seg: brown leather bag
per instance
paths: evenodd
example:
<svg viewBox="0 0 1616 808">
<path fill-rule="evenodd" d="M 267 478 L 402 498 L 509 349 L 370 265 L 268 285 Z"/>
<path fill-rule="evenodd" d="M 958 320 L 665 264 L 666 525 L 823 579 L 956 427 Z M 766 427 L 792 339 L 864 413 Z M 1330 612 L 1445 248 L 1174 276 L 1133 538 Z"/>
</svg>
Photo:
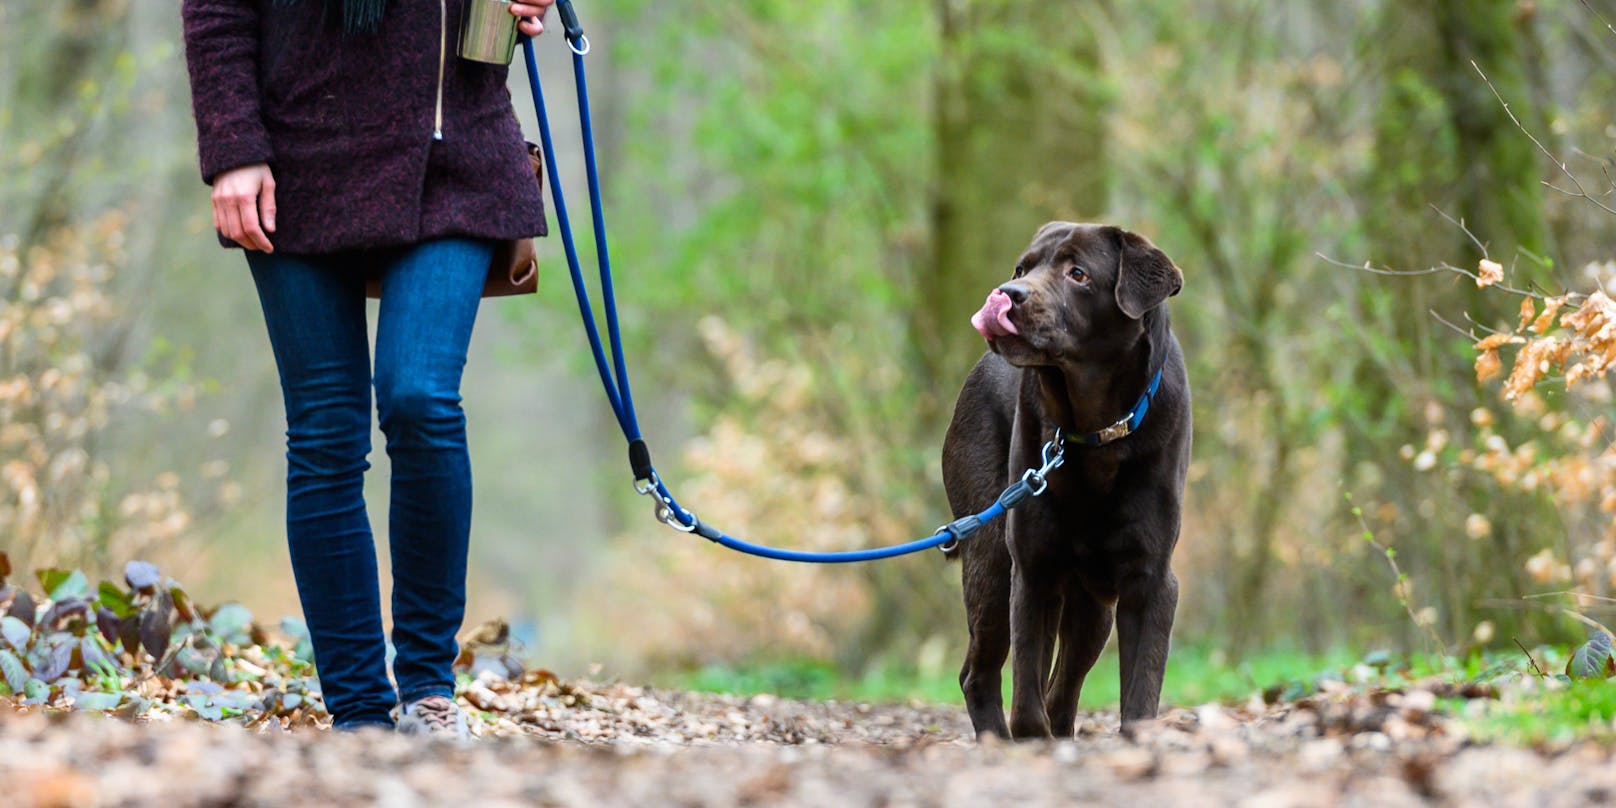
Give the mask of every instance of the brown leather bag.
<svg viewBox="0 0 1616 808">
<path fill-rule="evenodd" d="M 520 238 L 500 242 L 493 253 L 481 297 L 493 297 L 535 293 L 537 289 L 537 267 L 535 246 L 533 238 Z M 528 156 L 537 181 L 542 189 L 544 171 L 540 146 L 527 142 Z M 373 271 L 367 278 L 366 293 L 369 298 L 380 298 L 381 284 L 379 273 Z"/>
</svg>

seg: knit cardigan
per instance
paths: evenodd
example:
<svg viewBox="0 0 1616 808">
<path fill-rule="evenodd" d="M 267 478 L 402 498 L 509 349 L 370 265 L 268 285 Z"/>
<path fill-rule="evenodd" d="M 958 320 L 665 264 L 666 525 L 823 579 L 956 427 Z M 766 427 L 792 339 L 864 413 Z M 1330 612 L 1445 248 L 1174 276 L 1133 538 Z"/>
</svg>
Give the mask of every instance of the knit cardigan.
<svg viewBox="0 0 1616 808">
<path fill-rule="evenodd" d="M 271 0 L 183 0 L 182 15 L 202 178 L 208 184 L 228 169 L 265 162 L 276 180 L 277 230 L 269 236 L 277 251 L 299 254 L 402 245 L 450 235 L 504 240 L 545 234 L 542 199 L 506 87 L 507 67 L 462 60 L 456 53 L 460 14 L 467 0 L 393 0 L 377 33 L 345 34 L 319 1 L 278 8 Z"/>
</svg>

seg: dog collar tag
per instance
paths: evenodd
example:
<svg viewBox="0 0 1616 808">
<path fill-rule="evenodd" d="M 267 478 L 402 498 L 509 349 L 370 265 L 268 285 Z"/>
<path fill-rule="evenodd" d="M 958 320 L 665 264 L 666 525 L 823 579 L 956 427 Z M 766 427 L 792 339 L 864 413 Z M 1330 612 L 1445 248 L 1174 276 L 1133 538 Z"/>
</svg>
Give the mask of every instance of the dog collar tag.
<svg viewBox="0 0 1616 808">
<path fill-rule="evenodd" d="M 1077 445 L 1095 447 L 1107 444 L 1128 436 L 1138 429 L 1145 417 L 1159 388 L 1162 378 L 1163 371 L 1158 369 L 1141 397 L 1129 413 L 1115 423 L 1097 432 L 1081 436 L 1064 436 L 1064 442 Z"/>
</svg>

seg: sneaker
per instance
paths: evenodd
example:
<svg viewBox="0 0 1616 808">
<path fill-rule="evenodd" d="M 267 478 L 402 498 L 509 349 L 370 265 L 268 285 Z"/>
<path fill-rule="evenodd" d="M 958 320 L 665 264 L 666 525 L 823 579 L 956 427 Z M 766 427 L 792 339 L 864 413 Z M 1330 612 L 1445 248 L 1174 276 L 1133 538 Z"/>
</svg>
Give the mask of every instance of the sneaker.
<svg viewBox="0 0 1616 808">
<path fill-rule="evenodd" d="M 422 735 L 442 737 L 462 742 L 472 740 L 465 717 L 456 703 L 446 696 L 434 695 L 403 705 L 402 710 L 396 707 L 395 726 L 397 732 L 407 735 Z"/>
</svg>

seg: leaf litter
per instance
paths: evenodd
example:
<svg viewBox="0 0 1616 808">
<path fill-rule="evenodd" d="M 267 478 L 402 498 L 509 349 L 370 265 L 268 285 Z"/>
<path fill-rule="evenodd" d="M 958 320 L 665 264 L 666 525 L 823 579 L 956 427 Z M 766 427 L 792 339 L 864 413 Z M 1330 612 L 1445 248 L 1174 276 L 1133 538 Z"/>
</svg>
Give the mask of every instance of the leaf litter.
<svg viewBox="0 0 1616 808">
<path fill-rule="evenodd" d="M 304 627 L 291 618 L 267 630 L 240 603 L 201 609 L 153 568 L 131 565 L 124 583 L 94 589 L 60 570 L 39 578 L 61 599 L 26 600 L 22 589 L 0 588 L 0 657 L 0 776 L 11 804 L 45 806 L 242 804 L 739 805 L 1088 803 L 1146 799 L 1151 804 L 1271 806 L 1388 805 L 1582 805 L 1616 798 L 1609 734 L 1521 746 L 1473 736 L 1463 713 L 1491 710 L 1524 691 L 1562 687 L 1569 677 L 1525 677 L 1516 672 L 1455 682 L 1436 679 L 1368 684 L 1328 680 L 1269 688 L 1243 703 L 1167 709 L 1158 720 L 1120 729 L 1114 710 L 1082 713 L 1074 740 L 1020 743 L 973 739 L 965 712 L 956 705 L 862 703 L 689 693 L 613 682 L 564 679 L 545 669 L 529 669 L 511 653 L 507 629 L 498 620 L 470 631 L 457 663 L 458 699 L 479 739 L 465 747 L 373 730 L 332 732 L 320 701 Z M 1568 668 L 1597 676 L 1610 656 L 1608 637 L 1595 637 Z"/>
</svg>

